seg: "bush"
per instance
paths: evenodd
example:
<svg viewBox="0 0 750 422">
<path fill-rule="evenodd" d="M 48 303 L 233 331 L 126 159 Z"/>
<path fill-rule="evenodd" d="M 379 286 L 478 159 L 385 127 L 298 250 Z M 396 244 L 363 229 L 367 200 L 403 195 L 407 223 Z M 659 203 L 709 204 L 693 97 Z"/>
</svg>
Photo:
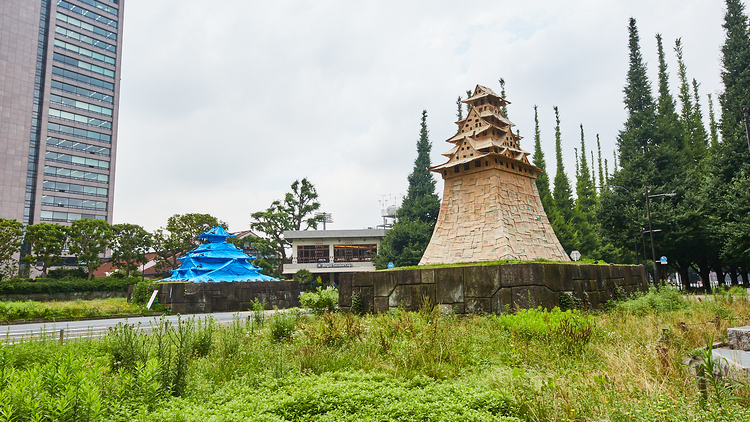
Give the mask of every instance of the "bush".
<svg viewBox="0 0 750 422">
<path fill-rule="evenodd" d="M 37 280 L 17 278 L 7 280 L 0 282 L 0 294 L 22 294 L 45 293 L 50 294 L 64 292 L 110 291 L 127 291 L 129 286 L 138 283 L 141 279 L 131 278 L 120 279 L 111 277 L 89 279 L 81 278 L 67 278 L 61 279 L 41 278 Z"/>
<path fill-rule="evenodd" d="M 275 308 L 275 311 L 269 320 L 269 324 L 271 337 L 274 341 L 279 342 L 290 339 L 296 330 L 296 320 L 299 313 L 292 311 L 282 312 Z"/>
<path fill-rule="evenodd" d="M 335 312 L 338 304 L 338 291 L 336 288 L 330 287 L 323 289 L 319 287 L 313 292 L 304 292 L 300 294 L 300 302 L 302 307 L 310 309 L 317 315 L 323 314 L 325 312 Z"/>
<path fill-rule="evenodd" d="M 81 279 L 88 278 L 88 273 L 82 268 L 79 267 L 75 268 L 60 268 L 49 270 L 46 277 L 53 279 Z"/>
<path fill-rule="evenodd" d="M 659 290 L 652 286 L 646 294 L 636 292 L 631 300 L 620 302 L 616 305 L 615 309 L 620 311 L 631 312 L 636 315 L 641 316 L 651 313 L 659 314 L 684 309 L 687 305 L 686 301 L 676 289 L 664 286 Z"/>
<path fill-rule="evenodd" d="M 131 299 L 133 303 L 146 305 L 148 302 L 155 289 L 155 283 L 145 280 L 137 283 L 134 288 Z"/>
</svg>

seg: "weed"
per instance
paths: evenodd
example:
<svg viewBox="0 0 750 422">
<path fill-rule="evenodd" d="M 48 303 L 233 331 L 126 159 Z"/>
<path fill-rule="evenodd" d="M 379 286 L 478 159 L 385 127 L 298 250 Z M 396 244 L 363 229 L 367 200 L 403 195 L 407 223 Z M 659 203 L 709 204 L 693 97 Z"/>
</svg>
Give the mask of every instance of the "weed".
<svg viewBox="0 0 750 422">
<path fill-rule="evenodd" d="M 356 315 L 364 315 L 364 306 L 363 302 L 362 297 L 359 291 L 357 291 L 352 294 L 352 299 L 351 312 Z"/>
<path fill-rule="evenodd" d="M 331 287 L 327 287 L 325 290 L 319 287 L 313 292 L 304 292 L 300 294 L 300 302 L 302 307 L 310 309 L 317 315 L 321 315 L 325 312 L 334 312 L 337 310 L 338 300 L 338 289 Z"/>
<path fill-rule="evenodd" d="M 112 357 L 111 362 L 112 369 L 116 371 L 120 368 L 132 373 L 138 365 L 144 365 L 148 358 L 150 345 L 147 336 L 140 327 L 140 322 L 137 327 L 131 324 L 118 323 L 115 327 L 109 328 L 106 340 Z"/>
<path fill-rule="evenodd" d="M 253 320 L 254 324 L 257 328 L 263 326 L 264 321 L 265 317 L 265 301 L 260 301 L 257 297 L 252 300 Z"/>
<path fill-rule="evenodd" d="M 582 309 L 583 305 L 582 300 L 575 295 L 574 292 L 564 292 L 559 295 L 560 308 L 564 311 L 567 310 L 578 309 Z"/>
<path fill-rule="evenodd" d="M 274 312 L 269 321 L 270 334 L 273 341 L 278 342 L 289 340 L 296 330 L 296 323 L 297 313 L 293 311 L 280 312 L 277 307 Z"/>
</svg>

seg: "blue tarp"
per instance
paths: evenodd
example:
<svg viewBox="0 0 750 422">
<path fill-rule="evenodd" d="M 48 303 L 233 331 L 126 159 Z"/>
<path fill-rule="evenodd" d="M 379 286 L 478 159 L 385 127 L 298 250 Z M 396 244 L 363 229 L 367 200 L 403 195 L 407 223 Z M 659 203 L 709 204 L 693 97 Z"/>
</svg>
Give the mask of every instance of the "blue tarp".
<svg viewBox="0 0 750 422">
<path fill-rule="evenodd" d="M 235 236 L 228 233 L 221 227 L 217 226 L 199 236 L 199 239 L 208 240 L 209 243 L 203 244 L 188 252 L 185 257 L 177 260 L 182 262 L 180 267 L 171 271 L 171 276 L 163 281 L 211 282 L 256 281 L 279 281 L 276 278 L 260 274 L 260 269 L 249 262 L 250 257 L 235 246 L 226 242 L 226 238 Z"/>
</svg>

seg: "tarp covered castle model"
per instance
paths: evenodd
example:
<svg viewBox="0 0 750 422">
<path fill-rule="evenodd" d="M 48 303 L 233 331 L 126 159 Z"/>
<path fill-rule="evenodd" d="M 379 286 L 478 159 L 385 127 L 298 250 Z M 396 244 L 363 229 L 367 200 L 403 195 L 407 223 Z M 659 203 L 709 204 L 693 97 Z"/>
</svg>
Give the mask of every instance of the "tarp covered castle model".
<svg viewBox="0 0 750 422">
<path fill-rule="evenodd" d="M 260 269 L 252 265 L 248 260 L 252 259 L 235 246 L 226 242 L 226 238 L 235 236 L 228 233 L 221 227 L 217 226 L 199 236 L 199 239 L 207 239 L 209 243 L 203 244 L 188 252 L 184 258 L 178 259 L 181 263 L 180 267 L 173 271 L 170 277 L 161 281 L 213 282 L 223 281 L 227 282 L 240 281 L 278 281 L 278 279 L 261 274 Z"/>
</svg>

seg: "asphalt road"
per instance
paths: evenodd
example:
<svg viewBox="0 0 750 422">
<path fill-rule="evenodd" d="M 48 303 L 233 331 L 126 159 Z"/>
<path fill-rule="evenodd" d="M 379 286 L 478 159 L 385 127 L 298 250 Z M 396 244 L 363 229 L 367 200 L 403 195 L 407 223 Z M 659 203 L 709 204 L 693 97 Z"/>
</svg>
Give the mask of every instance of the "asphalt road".
<svg viewBox="0 0 750 422">
<path fill-rule="evenodd" d="M 0 340 L 8 339 L 12 343 L 22 338 L 37 337 L 43 333 L 58 339 L 60 335 L 60 330 L 64 330 L 64 337 L 97 337 L 106 333 L 109 328 L 121 323 L 133 324 L 147 330 L 151 328 L 160 317 L 145 317 L 117 318 L 76 321 L 54 322 L 22 324 L 0 325 Z M 230 324 L 235 317 L 245 320 L 254 313 L 250 311 L 243 312 L 230 312 L 203 314 L 181 315 L 182 320 L 192 317 L 200 319 L 210 316 L 222 324 Z M 175 324 L 178 320 L 178 315 L 172 315 L 165 318 Z M 267 315 L 275 311 L 266 311 Z"/>
</svg>

